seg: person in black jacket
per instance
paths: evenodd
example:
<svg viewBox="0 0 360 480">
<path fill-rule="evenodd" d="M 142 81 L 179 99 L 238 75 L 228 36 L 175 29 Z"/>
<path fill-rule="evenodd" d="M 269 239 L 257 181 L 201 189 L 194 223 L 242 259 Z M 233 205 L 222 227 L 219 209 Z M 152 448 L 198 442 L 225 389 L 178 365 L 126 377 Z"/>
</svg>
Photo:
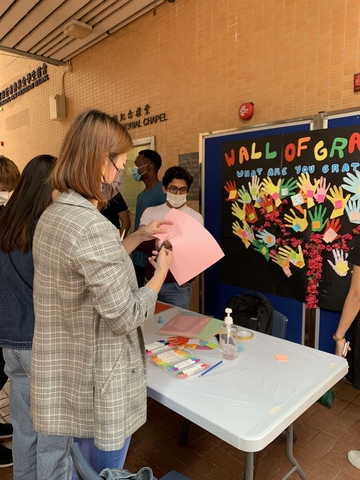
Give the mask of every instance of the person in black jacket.
<svg viewBox="0 0 360 480">
<path fill-rule="evenodd" d="M 19 169 L 13 161 L 6 157 L 0 155 L 0 212 L 7 201 L 11 192 L 15 189 L 19 181 L 20 175 Z M 13 463 L 11 450 L 0 444 L 0 468 L 10 467 Z M 13 432 L 12 425 L 7 423 L 0 423 L 0 440 L 4 439 L 11 438 Z M 0 348 L 0 391 L 6 383 L 8 378 L 4 371 L 5 362 L 3 355 L 2 348 Z"/>
<path fill-rule="evenodd" d="M 23 171 L 18 184 L 9 200 L 0 213 L 0 347 L 2 347 L 5 361 L 5 371 L 10 379 L 10 411 L 13 427 L 12 449 L 14 465 L 13 470 L 14 480 L 66 480 L 71 478 L 71 466 L 70 449 L 72 441 L 70 437 L 41 434 L 35 431 L 30 414 L 30 366 L 34 328 L 33 284 L 34 270 L 32 251 L 33 238 L 36 225 L 43 212 L 52 202 L 55 193 L 49 178 L 56 161 L 55 157 L 48 155 L 39 155 L 28 162 Z"/>
</svg>

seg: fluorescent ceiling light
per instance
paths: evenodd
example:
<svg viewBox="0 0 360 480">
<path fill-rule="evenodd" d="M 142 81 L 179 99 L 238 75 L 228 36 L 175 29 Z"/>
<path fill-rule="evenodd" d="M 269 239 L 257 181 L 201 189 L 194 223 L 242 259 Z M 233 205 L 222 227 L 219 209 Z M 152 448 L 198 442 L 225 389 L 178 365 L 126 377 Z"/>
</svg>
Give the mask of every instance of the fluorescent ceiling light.
<svg viewBox="0 0 360 480">
<path fill-rule="evenodd" d="M 66 24 L 65 24 L 63 28 L 63 32 L 65 35 L 80 39 L 82 39 L 86 37 L 91 34 L 92 30 L 92 26 L 82 22 L 73 19 Z"/>
</svg>

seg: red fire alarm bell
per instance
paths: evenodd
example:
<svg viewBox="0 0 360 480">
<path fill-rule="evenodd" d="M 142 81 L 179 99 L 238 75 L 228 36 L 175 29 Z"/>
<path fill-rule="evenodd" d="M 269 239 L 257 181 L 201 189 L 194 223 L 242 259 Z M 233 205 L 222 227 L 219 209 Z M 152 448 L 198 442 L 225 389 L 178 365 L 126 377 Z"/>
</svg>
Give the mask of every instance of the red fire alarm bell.
<svg viewBox="0 0 360 480">
<path fill-rule="evenodd" d="M 360 73 L 356 73 L 355 75 L 354 73 L 354 92 L 356 92 L 360 91 Z"/>
<path fill-rule="evenodd" d="M 254 111 L 254 104 L 251 102 L 245 102 L 240 106 L 239 111 L 238 113 L 240 118 L 243 120 L 248 120 L 252 118 Z"/>
</svg>

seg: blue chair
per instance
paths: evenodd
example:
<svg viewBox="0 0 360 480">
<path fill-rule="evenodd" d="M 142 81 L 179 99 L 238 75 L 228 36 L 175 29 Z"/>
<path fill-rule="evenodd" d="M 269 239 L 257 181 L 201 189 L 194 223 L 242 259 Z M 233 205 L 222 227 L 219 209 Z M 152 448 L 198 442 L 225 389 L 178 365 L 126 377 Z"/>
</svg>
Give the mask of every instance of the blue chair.
<svg viewBox="0 0 360 480">
<path fill-rule="evenodd" d="M 273 323 L 272 327 L 271 336 L 278 337 L 276 338 L 286 339 L 286 333 L 287 329 L 288 319 L 286 316 L 275 310 L 274 311 Z"/>
<path fill-rule="evenodd" d="M 78 444 L 74 443 L 71 449 L 71 456 L 73 461 L 74 467 L 77 473 L 79 480 L 97 480 L 102 479 L 89 464 L 83 455 Z M 164 476 L 158 480 L 191 480 L 190 478 L 178 472 L 174 471 L 170 471 Z"/>
</svg>

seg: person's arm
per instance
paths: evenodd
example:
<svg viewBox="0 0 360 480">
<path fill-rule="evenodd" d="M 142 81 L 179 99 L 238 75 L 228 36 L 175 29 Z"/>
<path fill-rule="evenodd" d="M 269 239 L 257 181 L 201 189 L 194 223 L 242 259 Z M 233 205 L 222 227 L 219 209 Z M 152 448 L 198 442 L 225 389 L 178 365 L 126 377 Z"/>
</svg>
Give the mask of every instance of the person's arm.
<svg viewBox="0 0 360 480">
<path fill-rule="evenodd" d="M 352 278 L 350 288 L 344 304 L 338 326 L 335 334 L 337 338 L 345 337 L 346 333 L 352 324 L 360 309 L 360 266 L 354 265 L 353 270 Z M 342 353 L 346 339 L 336 341 L 336 349 L 335 353 L 341 357 Z"/>
<path fill-rule="evenodd" d="M 120 221 L 120 228 L 119 232 L 121 237 L 124 231 L 125 231 L 124 239 L 129 234 L 131 223 L 130 215 L 128 210 L 123 210 L 125 211 L 118 212 L 118 214 Z"/>
</svg>

